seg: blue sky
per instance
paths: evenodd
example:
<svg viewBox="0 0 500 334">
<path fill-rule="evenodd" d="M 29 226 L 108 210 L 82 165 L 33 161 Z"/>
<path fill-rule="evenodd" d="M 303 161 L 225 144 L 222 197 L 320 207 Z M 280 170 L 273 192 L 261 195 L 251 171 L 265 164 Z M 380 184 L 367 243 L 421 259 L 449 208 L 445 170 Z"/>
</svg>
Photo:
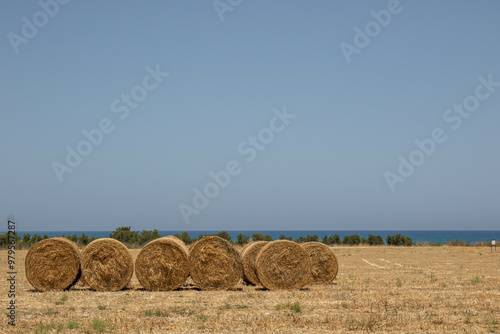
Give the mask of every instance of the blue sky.
<svg viewBox="0 0 500 334">
<path fill-rule="evenodd" d="M 115 1 L 72 1 L 54 6 L 55 0 L 45 0 L 53 17 L 45 14 L 37 1 L 0 3 L 0 142 L 0 217 L 16 216 L 19 230 L 111 230 L 118 226 L 130 226 L 134 229 L 189 230 L 285 229 L 498 229 L 500 220 L 500 156 L 500 87 L 478 87 L 484 98 L 456 130 L 442 116 L 454 105 L 472 101 L 481 78 L 500 83 L 500 2 L 491 0 L 478 3 L 467 1 L 355 1 L 234 1 L 220 0 L 227 10 L 219 16 L 212 1 L 149 2 Z M 104 118 L 114 127 L 71 172 L 56 176 L 54 162 L 70 168 L 65 161 L 68 147 L 74 150 L 85 138 L 81 131 L 96 129 Z M 406 178 L 398 174 L 399 156 L 407 160 L 418 147 L 414 141 L 431 138 L 434 129 L 441 129 L 446 137 Z M 375 13 L 397 6 L 386 26 L 371 32 L 369 44 L 346 58 L 340 46 L 345 43 L 355 47 L 356 27 L 365 33 Z M 124 119 L 110 107 L 115 100 L 123 107 L 122 97 L 134 91 L 148 93 Z M 223 186 L 216 189 L 209 173 L 223 171 L 232 160 L 241 168 Z M 251 162 L 238 148 L 252 148 L 249 137 L 260 135 L 268 141 Z M 147 91 L 142 88 L 144 77 L 157 68 L 170 74 L 161 78 L 156 88 Z M 293 117 L 269 138 L 270 122 L 285 111 Z M 36 35 L 27 37 L 28 26 L 39 20 Z M 196 188 L 206 197 L 196 209 Z M 386 172 L 401 178 L 390 186 Z M 212 182 L 212 194 L 208 199 L 203 188 Z"/>
</svg>

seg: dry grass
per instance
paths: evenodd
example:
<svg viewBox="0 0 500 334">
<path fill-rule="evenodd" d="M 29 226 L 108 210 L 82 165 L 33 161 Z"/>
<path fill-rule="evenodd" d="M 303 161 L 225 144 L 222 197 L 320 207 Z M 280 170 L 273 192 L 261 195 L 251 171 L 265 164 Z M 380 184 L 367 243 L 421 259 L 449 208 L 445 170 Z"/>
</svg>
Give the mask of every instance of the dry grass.
<svg viewBox="0 0 500 334">
<path fill-rule="evenodd" d="M 485 247 L 334 247 L 340 270 L 333 284 L 313 286 L 297 291 L 267 291 L 239 282 L 236 291 L 199 291 L 190 279 L 179 290 L 166 292 L 151 292 L 142 290 L 134 274 L 130 284 L 131 289 L 115 292 L 100 292 L 88 290 L 79 284 L 65 292 L 35 292 L 24 276 L 25 249 L 15 253 L 18 270 L 17 303 L 18 307 L 16 332 L 21 333 L 45 332 L 94 333 L 99 331 L 119 333 L 209 332 L 224 333 L 283 332 L 312 333 L 343 332 L 363 333 L 367 332 L 430 333 L 500 333 L 500 251 L 493 253 Z M 7 264 L 7 251 L 3 249 L 0 253 L 0 276 L 6 278 Z M 7 281 L 0 280 L 2 308 L 7 304 Z M 0 333 L 9 333 L 4 315 L 0 325 Z M 140 250 L 134 249 L 132 253 L 135 259 Z"/>
</svg>

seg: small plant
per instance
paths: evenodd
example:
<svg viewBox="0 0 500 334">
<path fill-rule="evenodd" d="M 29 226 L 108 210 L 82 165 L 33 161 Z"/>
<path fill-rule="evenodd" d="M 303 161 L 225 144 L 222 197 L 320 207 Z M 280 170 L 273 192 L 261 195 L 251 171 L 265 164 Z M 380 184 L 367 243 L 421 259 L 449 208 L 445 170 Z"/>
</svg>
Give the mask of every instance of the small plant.
<svg viewBox="0 0 500 334">
<path fill-rule="evenodd" d="M 246 305 L 236 305 L 236 308 L 239 309 L 246 309 L 249 307 Z"/>
<path fill-rule="evenodd" d="M 34 332 L 38 334 L 44 334 L 48 333 L 52 330 L 56 328 L 57 327 L 53 324 L 50 324 L 46 325 L 39 325 L 39 326 L 35 328 Z"/>
<path fill-rule="evenodd" d="M 75 307 L 70 307 L 69 310 L 71 311 L 75 311 Z"/>
<path fill-rule="evenodd" d="M 448 287 L 446 286 L 448 285 L 444 282 L 440 284 L 442 285 L 441 286 L 444 288 Z"/>
<path fill-rule="evenodd" d="M 155 316 L 162 317 L 168 317 L 169 315 L 168 313 L 161 311 L 157 310 L 154 314 Z"/>
<path fill-rule="evenodd" d="M 153 316 L 164 317 L 168 317 L 169 315 L 169 313 L 164 312 L 160 310 L 152 311 L 154 310 L 147 310 L 143 313 L 147 316 Z"/>
<path fill-rule="evenodd" d="M 399 287 L 403 286 L 402 285 L 402 282 L 400 278 L 397 278 L 396 282 L 396 286 Z"/>
<path fill-rule="evenodd" d="M 99 310 L 103 310 L 107 308 L 106 307 L 101 305 L 99 305 L 98 308 Z"/>
<path fill-rule="evenodd" d="M 231 309 L 231 305 L 227 303 L 224 305 L 224 309 Z"/>
<path fill-rule="evenodd" d="M 94 318 L 92 324 L 92 328 L 97 331 L 100 332 L 104 332 L 108 326 L 108 324 L 102 320 L 101 320 L 98 318 Z"/>
<path fill-rule="evenodd" d="M 199 319 L 204 322 L 206 322 L 207 318 L 204 314 L 200 314 L 198 317 L 198 319 Z"/>
<path fill-rule="evenodd" d="M 65 293 L 60 299 L 60 300 L 55 302 L 56 305 L 63 305 L 68 298 L 68 297 Z"/>
<path fill-rule="evenodd" d="M 67 325 L 67 329 L 75 329 L 79 328 L 79 326 L 78 322 L 74 321 L 69 321 Z"/>
<path fill-rule="evenodd" d="M 298 301 L 294 303 L 287 302 L 289 303 L 286 304 L 280 303 L 275 306 L 275 310 L 279 311 L 280 310 L 284 309 L 288 309 L 295 312 L 299 313 L 303 310 L 302 309 L 299 302 Z"/>
<path fill-rule="evenodd" d="M 433 283 L 437 281 L 437 278 L 432 274 L 428 277 L 430 278 L 430 282 Z"/>
<path fill-rule="evenodd" d="M 476 284 L 481 283 L 481 278 L 478 276 L 476 276 L 471 282 L 472 284 Z"/>
<path fill-rule="evenodd" d="M 302 310 L 299 302 L 297 300 L 295 303 L 288 306 L 290 310 L 294 311 L 298 313 L 300 313 Z"/>
</svg>

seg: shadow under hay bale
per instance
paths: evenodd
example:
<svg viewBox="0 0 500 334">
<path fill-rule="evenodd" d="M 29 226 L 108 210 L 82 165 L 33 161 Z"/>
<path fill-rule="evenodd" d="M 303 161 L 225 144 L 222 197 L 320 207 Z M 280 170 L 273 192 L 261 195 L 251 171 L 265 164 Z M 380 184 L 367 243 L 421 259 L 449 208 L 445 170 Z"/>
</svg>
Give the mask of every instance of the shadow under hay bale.
<svg viewBox="0 0 500 334">
<path fill-rule="evenodd" d="M 243 275 L 243 279 L 248 283 L 255 285 L 259 285 L 260 283 L 259 279 L 256 272 L 256 259 L 261 249 L 270 242 L 264 241 L 258 241 L 252 243 L 245 247 L 242 251 Z"/>
<path fill-rule="evenodd" d="M 81 272 L 81 260 L 80 253 L 76 245 L 71 241 L 65 238 L 49 238 L 41 241 L 32 246 L 28 252 L 25 259 L 25 270 L 26 276 L 29 282 L 36 290 L 41 291 L 63 290 L 68 289 L 77 282 Z"/>
<path fill-rule="evenodd" d="M 262 248 L 257 257 L 256 262 L 256 270 L 260 283 L 266 288 L 272 290 L 288 290 L 299 289 L 308 283 L 311 273 L 311 261 L 307 252 L 300 246 L 294 242 L 286 240 L 278 240 L 268 244 Z"/>
<path fill-rule="evenodd" d="M 137 257 L 135 265 L 135 270 L 137 278 L 141 284 L 146 290 L 153 291 L 165 291 L 174 290 L 181 286 L 186 280 L 189 274 L 189 251 L 183 242 L 177 238 L 173 237 L 162 237 L 148 243 L 140 252 Z"/>
<path fill-rule="evenodd" d="M 309 242 L 301 245 L 306 251 L 309 255 L 311 259 L 312 269 L 310 281 L 307 283 L 312 285 L 323 284 L 327 284 L 334 280 L 338 272 L 338 262 L 336 257 L 334 253 L 331 248 L 322 243 L 318 242 Z"/>
<path fill-rule="evenodd" d="M 132 276 L 134 267 L 132 255 L 126 246 L 117 240 L 108 238 L 102 238 L 93 241 L 82 251 L 82 279 L 85 284 L 93 290 L 104 291 L 117 291 L 123 289 L 129 282 Z"/>
<path fill-rule="evenodd" d="M 189 260 L 191 277 L 200 289 L 205 290 L 226 290 L 234 288 L 241 278 L 243 272 L 243 268 L 240 254 L 228 241 L 216 236 L 209 236 L 203 238 L 192 245 L 190 248 Z"/>
</svg>

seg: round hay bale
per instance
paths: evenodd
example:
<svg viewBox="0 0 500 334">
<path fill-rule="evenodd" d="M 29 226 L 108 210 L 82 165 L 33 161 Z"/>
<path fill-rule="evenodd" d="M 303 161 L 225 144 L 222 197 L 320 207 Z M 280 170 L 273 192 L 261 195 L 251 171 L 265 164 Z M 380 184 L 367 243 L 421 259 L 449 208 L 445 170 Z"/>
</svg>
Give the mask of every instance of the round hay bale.
<svg viewBox="0 0 500 334">
<path fill-rule="evenodd" d="M 81 273 L 81 262 L 80 253 L 75 243 L 65 238 L 51 238 L 40 241 L 30 248 L 25 259 L 25 270 L 26 276 L 29 282 L 35 289 L 40 291 L 61 290 L 68 289 L 76 283 Z"/>
<path fill-rule="evenodd" d="M 82 253 L 82 278 L 86 285 L 92 289 L 100 291 L 115 291 L 123 289 L 128 283 L 132 276 L 134 267 L 132 255 L 126 246 L 117 240 L 108 238 L 101 238 L 95 240 L 85 247 Z"/>
<path fill-rule="evenodd" d="M 168 236 L 165 237 L 168 238 L 169 238 L 182 243 L 185 247 L 186 246 L 184 242 L 180 239 L 172 235 Z"/>
<path fill-rule="evenodd" d="M 246 249 L 247 248 L 251 245 L 253 244 L 253 242 L 249 242 L 244 246 L 243 247 L 240 251 L 240 254 L 244 254 L 243 253 Z"/>
<path fill-rule="evenodd" d="M 302 246 L 310 256 L 312 267 L 311 277 L 308 284 L 318 285 L 316 284 L 327 284 L 334 280 L 337 274 L 338 270 L 338 262 L 336 257 L 334 253 L 331 248 L 322 243 L 318 242 L 308 242 L 302 245 Z"/>
<path fill-rule="evenodd" d="M 300 246 L 294 242 L 287 240 L 278 240 L 268 244 L 262 248 L 257 257 L 256 262 L 256 270 L 260 283 L 266 288 L 272 290 L 278 289 L 285 290 L 299 289 L 309 282 L 311 271 L 311 261 L 307 252 Z"/>
<path fill-rule="evenodd" d="M 163 237 L 152 241 L 142 248 L 136 259 L 135 266 L 135 270 L 137 278 L 141 284 L 146 290 L 153 291 L 166 291 L 176 289 L 185 282 L 189 274 L 189 251 L 182 241 L 174 237 Z"/>
<path fill-rule="evenodd" d="M 255 285 L 261 284 L 256 273 L 255 263 L 256 265 L 256 259 L 261 249 L 269 243 L 268 241 L 258 241 L 250 244 L 245 248 L 242 251 L 243 274 L 243 278 L 246 282 Z"/>
<path fill-rule="evenodd" d="M 191 277 L 200 289 L 205 290 L 227 290 L 235 287 L 241 278 L 243 272 L 243 268 L 240 254 L 228 241 L 216 236 L 207 236 L 198 241 L 191 246 L 189 255 L 190 273 Z"/>
</svg>

